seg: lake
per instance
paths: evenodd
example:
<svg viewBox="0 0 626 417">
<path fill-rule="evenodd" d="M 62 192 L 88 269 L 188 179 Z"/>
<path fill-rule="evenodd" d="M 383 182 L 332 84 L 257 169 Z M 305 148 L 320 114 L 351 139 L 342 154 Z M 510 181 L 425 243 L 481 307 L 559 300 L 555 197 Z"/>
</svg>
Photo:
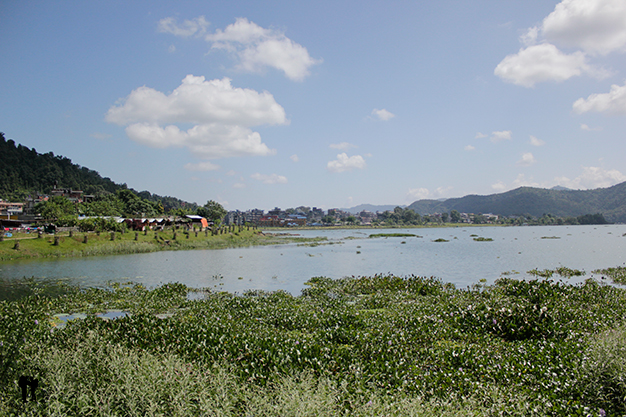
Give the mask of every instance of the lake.
<svg viewBox="0 0 626 417">
<path fill-rule="evenodd" d="M 441 228 L 320 230 L 287 231 L 305 237 L 326 237 L 327 241 L 319 245 L 290 244 L 216 250 L 171 251 L 129 255 L 8 262 L 0 263 L 0 277 L 7 279 L 26 277 L 60 279 L 83 286 L 105 286 L 109 281 L 118 282 L 132 281 L 152 287 L 168 282 L 180 282 L 192 287 L 240 293 L 250 289 L 285 290 L 297 296 L 305 286 L 304 282 L 315 276 L 338 278 L 346 276 L 367 276 L 379 273 L 390 273 L 401 276 L 411 275 L 434 276 L 460 287 L 469 286 L 485 279 L 489 284 L 504 274 L 519 278 L 528 278 L 527 270 L 535 269 L 553 269 L 560 266 L 587 271 L 587 276 L 570 278 L 569 282 L 578 282 L 592 276 L 591 270 L 626 265 L 626 225 L 599 225 L 594 226 L 465 227 Z M 369 234 L 410 233 L 420 237 L 389 237 L 369 238 Z M 476 242 L 474 237 L 490 238 L 494 241 Z M 443 238 L 448 242 L 434 242 Z"/>
</svg>

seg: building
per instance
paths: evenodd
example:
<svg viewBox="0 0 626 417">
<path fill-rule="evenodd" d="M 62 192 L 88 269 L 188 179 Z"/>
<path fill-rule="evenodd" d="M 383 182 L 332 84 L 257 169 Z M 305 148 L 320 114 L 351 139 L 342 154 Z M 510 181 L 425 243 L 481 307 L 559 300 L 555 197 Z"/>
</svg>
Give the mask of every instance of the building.
<svg viewBox="0 0 626 417">
<path fill-rule="evenodd" d="M 0 216 L 4 217 L 8 220 L 12 219 L 15 220 L 23 213 L 24 205 L 23 203 L 19 203 L 7 202 L 0 199 Z"/>
</svg>

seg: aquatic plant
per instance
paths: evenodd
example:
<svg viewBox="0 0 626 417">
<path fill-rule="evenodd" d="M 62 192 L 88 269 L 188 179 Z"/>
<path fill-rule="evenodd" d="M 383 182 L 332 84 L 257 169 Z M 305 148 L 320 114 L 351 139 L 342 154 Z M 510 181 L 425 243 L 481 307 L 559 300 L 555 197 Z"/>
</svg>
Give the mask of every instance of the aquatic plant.
<svg viewBox="0 0 626 417">
<path fill-rule="evenodd" d="M 620 415 L 626 412 L 623 401 L 624 323 L 626 316 L 626 290 L 588 280 L 576 286 L 546 279 L 522 281 L 506 278 L 462 290 L 434 278 L 382 274 L 369 277 L 311 278 L 299 297 L 285 292 L 250 291 L 240 295 L 204 290 L 202 298 L 189 299 L 187 286 L 174 282 L 151 290 L 133 283 L 111 285 L 108 289 L 68 287 L 61 293 L 32 292 L 18 300 L 0 301 L 0 409 L 16 414 L 51 415 L 148 415 L 157 411 L 166 415 L 193 415 L 215 413 L 226 415 L 489 415 Z M 40 379 L 38 401 L 22 405 L 17 382 L 19 375 L 27 375 Z M 53 313 L 84 312 L 87 318 L 73 321 L 61 329 L 51 326 Z M 107 321 L 96 318 L 94 313 L 117 308 L 131 313 L 125 317 Z"/>
</svg>

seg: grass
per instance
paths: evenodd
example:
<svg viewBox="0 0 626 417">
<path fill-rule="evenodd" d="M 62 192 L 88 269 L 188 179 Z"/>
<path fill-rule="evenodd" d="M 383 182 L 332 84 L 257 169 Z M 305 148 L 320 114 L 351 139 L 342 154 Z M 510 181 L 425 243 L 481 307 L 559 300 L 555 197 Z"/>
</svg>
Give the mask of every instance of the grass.
<svg viewBox="0 0 626 417">
<path fill-rule="evenodd" d="M 197 236 L 193 231 L 187 234 L 179 230 L 174 240 L 174 232 L 170 230 L 157 233 L 157 239 L 154 231 L 150 231 L 146 234 L 140 231 L 135 241 L 135 232 L 116 233 L 113 241 L 109 232 L 104 232 L 99 235 L 95 233 L 75 233 L 71 238 L 68 233 L 58 235 L 45 235 L 40 239 L 30 234 L 19 234 L 13 238 L 5 238 L 0 244 L 0 261 L 7 261 L 23 259 L 41 258 L 76 257 L 142 253 L 169 250 L 216 249 L 257 245 L 279 244 L 289 242 L 306 242 L 311 239 L 286 236 L 265 235 L 255 230 L 244 230 L 236 232 L 205 236 L 205 232 L 198 232 Z M 19 242 L 19 249 L 14 248 L 16 242 Z M 58 245 L 53 244 L 58 237 Z M 86 236 L 88 243 L 83 243 Z"/>
<path fill-rule="evenodd" d="M 503 278 L 492 285 L 480 284 L 462 290 L 433 278 L 380 276 L 337 279 L 313 277 L 300 297 L 283 292 L 254 291 L 239 295 L 206 291 L 204 298 L 188 300 L 188 287 L 174 283 L 150 290 L 136 284 L 116 285 L 108 289 L 80 288 L 57 285 L 50 289 L 27 280 L 20 283 L 31 291 L 18 294 L 19 299 L 0 301 L 0 415 L 192 415 L 431 416 L 624 415 L 626 361 L 626 290 L 588 280 L 578 286 L 545 279 L 525 281 Z M 22 404 L 17 383 L 20 374 L 39 378 L 38 401 Z M 53 327 L 53 313 L 83 312 L 89 316 L 61 328 Z M 106 321 L 89 315 L 112 309 L 128 311 L 128 317 Z"/>
</svg>

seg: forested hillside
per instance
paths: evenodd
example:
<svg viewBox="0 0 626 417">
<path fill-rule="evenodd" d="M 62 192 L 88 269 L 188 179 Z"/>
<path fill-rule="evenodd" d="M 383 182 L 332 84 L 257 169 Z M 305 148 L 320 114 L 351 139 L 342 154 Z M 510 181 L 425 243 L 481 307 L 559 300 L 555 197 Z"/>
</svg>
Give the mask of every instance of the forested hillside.
<svg viewBox="0 0 626 417">
<path fill-rule="evenodd" d="M 491 213 L 505 216 L 522 215 L 529 215 L 537 217 L 547 214 L 564 217 L 569 216 L 579 216 L 591 213 L 602 213 L 608 222 L 626 222 L 626 182 L 607 188 L 602 188 L 591 190 L 563 190 L 522 187 L 503 193 L 483 196 L 473 195 L 441 201 L 429 200 L 420 200 L 413 203 L 408 207 L 422 214 L 430 214 L 438 212 L 448 212 L 452 210 L 469 213 Z"/>
<path fill-rule="evenodd" d="M 10 139 L 6 139 L 4 133 L 0 132 L 0 199 L 19 202 L 24 200 L 28 195 L 49 194 L 56 181 L 61 188 L 70 188 L 83 191 L 87 194 L 103 197 L 128 188 L 126 184 L 117 184 L 107 177 L 101 177 L 99 173 L 90 169 L 73 163 L 69 158 L 51 153 L 39 154 L 34 148 L 30 149 Z M 143 199 L 156 203 L 160 203 L 166 212 L 183 207 L 193 210 L 198 206 L 194 203 L 188 203 L 173 197 L 164 197 L 145 191 L 137 192 L 131 188 L 130 191 Z"/>
</svg>

